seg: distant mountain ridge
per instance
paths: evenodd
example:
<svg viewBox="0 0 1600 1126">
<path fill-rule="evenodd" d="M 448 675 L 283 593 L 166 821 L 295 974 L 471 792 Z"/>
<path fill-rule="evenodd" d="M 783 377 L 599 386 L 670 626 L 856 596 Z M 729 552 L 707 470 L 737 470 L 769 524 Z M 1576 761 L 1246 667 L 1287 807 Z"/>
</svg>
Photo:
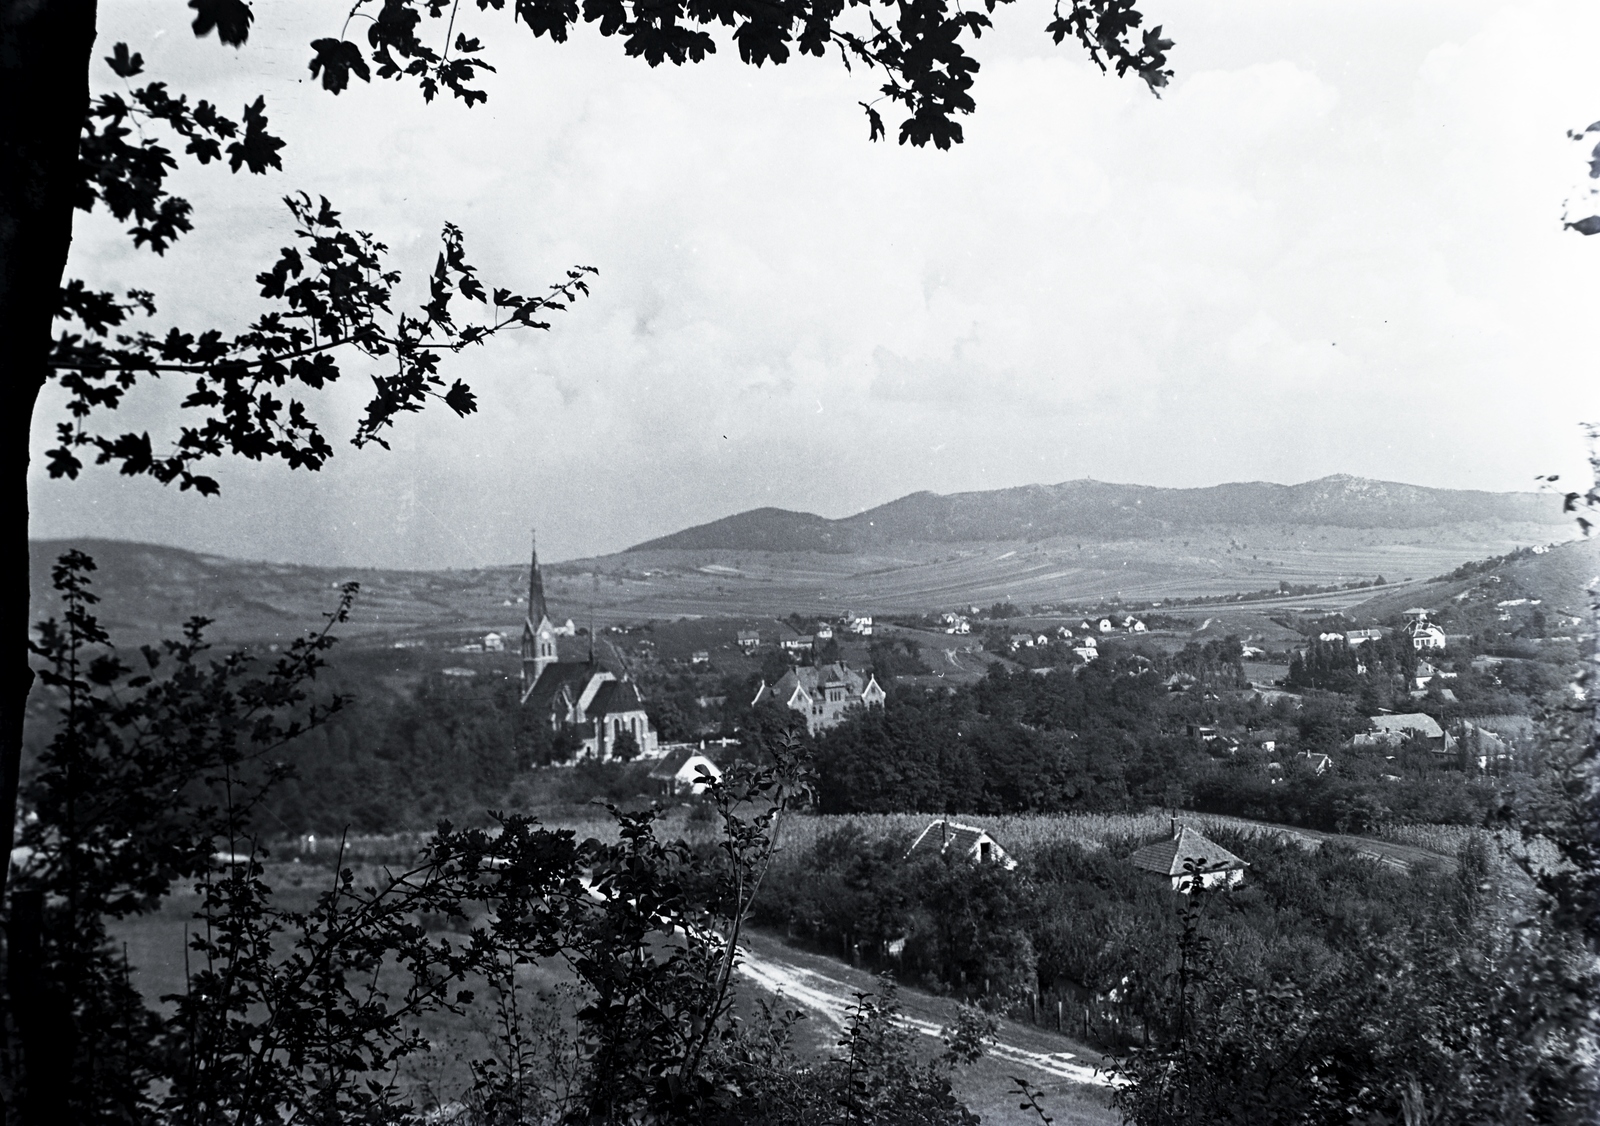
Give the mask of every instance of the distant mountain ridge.
<svg viewBox="0 0 1600 1126">
<path fill-rule="evenodd" d="M 768 507 L 751 510 L 635 545 L 627 552 L 670 549 L 845 553 L 861 552 L 895 543 L 960 543 L 1040 540 L 1060 536 L 1100 540 L 1153 539 L 1194 527 L 1290 525 L 1393 530 L 1483 523 L 1560 524 L 1560 500 L 1548 494 L 1437 489 L 1339 474 L 1295 485 L 1251 481 L 1184 490 L 1086 480 L 944 495 L 920 491 L 849 517 L 832 520 L 812 514 Z"/>
</svg>

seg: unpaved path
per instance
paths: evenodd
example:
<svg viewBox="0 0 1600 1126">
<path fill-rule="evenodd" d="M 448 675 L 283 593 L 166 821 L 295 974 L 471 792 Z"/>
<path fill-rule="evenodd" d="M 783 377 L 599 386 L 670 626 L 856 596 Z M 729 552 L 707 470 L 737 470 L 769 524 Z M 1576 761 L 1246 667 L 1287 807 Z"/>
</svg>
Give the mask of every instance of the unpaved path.
<svg viewBox="0 0 1600 1126">
<path fill-rule="evenodd" d="M 874 992 L 877 984 L 869 974 L 816 955 L 792 949 L 771 936 L 755 934 L 746 942 L 740 972 L 745 979 L 836 1028 L 842 1028 L 858 992 Z M 1111 1079 L 1096 1067 L 1099 1056 L 1053 1032 L 1003 1020 L 988 1055 L 994 1062 L 1040 1083 L 1050 1079 L 1102 1087 L 1111 1086 Z M 942 1028 L 955 1022 L 956 1002 L 905 989 L 900 992 L 903 1026 L 936 1040 Z"/>
</svg>

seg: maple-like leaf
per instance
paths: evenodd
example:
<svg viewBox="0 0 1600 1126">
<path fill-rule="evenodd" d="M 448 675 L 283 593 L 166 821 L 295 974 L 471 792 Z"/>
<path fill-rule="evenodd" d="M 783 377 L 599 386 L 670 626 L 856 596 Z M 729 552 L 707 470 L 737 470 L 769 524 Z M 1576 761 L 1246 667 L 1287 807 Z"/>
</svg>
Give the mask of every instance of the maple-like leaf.
<svg viewBox="0 0 1600 1126">
<path fill-rule="evenodd" d="M 196 37 L 204 37 L 215 29 L 222 44 L 237 47 L 242 46 L 247 40 L 253 16 L 250 5 L 242 0 L 190 0 L 188 7 L 198 12 L 191 26 Z"/>
</svg>

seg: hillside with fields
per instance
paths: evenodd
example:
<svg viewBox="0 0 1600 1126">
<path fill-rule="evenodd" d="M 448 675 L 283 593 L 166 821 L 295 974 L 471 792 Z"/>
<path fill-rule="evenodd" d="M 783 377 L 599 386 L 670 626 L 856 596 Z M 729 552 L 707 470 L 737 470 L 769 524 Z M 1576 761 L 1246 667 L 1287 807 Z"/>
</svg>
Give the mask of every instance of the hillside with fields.
<svg viewBox="0 0 1600 1126">
<path fill-rule="evenodd" d="M 868 552 L 894 543 L 1034 542 L 1062 536 L 1095 541 L 1161 540 L 1186 530 L 1245 529 L 1333 528 L 1397 532 L 1474 524 L 1545 526 L 1562 523 L 1558 500 L 1546 494 L 1434 489 L 1340 474 L 1292 486 L 1261 482 L 1233 483 L 1204 488 L 1172 489 L 1084 480 L 950 495 L 918 492 L 838 521 L 769 507 L 753 510 L 636 545 L 631 551 L 720 549 L 754 551 Z"/>
<path fill-rule="evenodd" d="M 1087 481 L 944 496 L 920 492 L 839 521 L 772 508 L 753 510 L 609 555 L 546 565 L 544 580 L 554 614 L 601 625 L 687 617 L 920 612 L 969 604 L 1090 604 L 1110 600 L 1190 599 L 1285 587 L 1331 587 L 1383 578 L 1401 601 L 1405 584 L 1449 574 L 1467 563 L 1571 539 L 1576 532 L 1551 496 L 1440 490 L 1340 476 L 1292 486 L 1248 482 L 1201 489 L 1165 489 Z M 215 620 L 213 635 L 222 640 L 282 640 L 319 621 L 345 581 L 362 584 L 349 635 L 397 639 L 519 629 L 528 576 L 524 562 L 444 571 L 319 567 L 233 559 L 154 544 L 87 540 L 34 542 L 31 584 L 35 618 L 49 606 L 49 566 L 59 553 L 76 546 L 97 559 L 96 584 L 108 622 L 142 640 L 175 630 L 194 613 Z"/>
</svg>

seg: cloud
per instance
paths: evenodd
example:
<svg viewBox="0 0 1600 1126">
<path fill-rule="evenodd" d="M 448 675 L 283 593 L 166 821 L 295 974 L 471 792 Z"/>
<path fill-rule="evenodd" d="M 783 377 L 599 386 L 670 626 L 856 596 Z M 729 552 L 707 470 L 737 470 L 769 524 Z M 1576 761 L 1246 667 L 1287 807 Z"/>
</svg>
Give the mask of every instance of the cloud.
<svg viewBox="0 0 1600 1126">
<path fill-rule="evenodd" d="M 872 97 L 872 79 L 815 59 L 754 71 L 726 52 L 701 67 L 648 69 L 586 29 L 563 48 L 536 41 L 495 13 L 462 13 L 496 53 L 488 105 L 470 111 L 380 83 L 332 99 L 304 81 L 305 42 L 339 21 L 319 4 L 272 4 L 243 52 L 193 42 L 167 2 L 103 5 L 103 44 L 123 38 L 184 89 L 232 107 L 261 90 L 290 140 L 284 175 L 257 180 L 186 169 L 199 227 L 162 261 L 134 251 L 104 216 L 80 225 L 71 270 L 102 286 L 155 288 L 166 316 L 188 326 L 240 323 L 253 297 L 252 277 L 291 234 L 278 197 L 292 188 L 327 194 L 353 223 L 380 235 L 414 283 L 427 273 L 443 221 L 459 222 L 483 277 L 527 292 L 576 262 L 601 268 L 595 291 L 543 333 L 493 344 L 456 361 L 480 395 L 481 414 L 405 419 L 395 453 L 343 451 L 320 477 L 245 464 L 223 467 L 224 500 L 210 503 L 95 471 L 71 487 L 34 478 L 35 531 L 159 538 L 255 556 L 434 566 L 519 558 L 532 522 L 554 557 L 608 550 L 761 503 L 841 515 L 919 488 L 951 491 L 1084 476 L 1183 486 L 1254 477 L 1298 481 L 1336 470 L 1441 485 L 1514 489 L 1577 459 L 1575 420 L 1595 412 L 1585 337 L 1599 290 L 1592 249 L 1555 222 L 1578 157 L 1562 132 L 1595 118 L 1600 95 L 1585 53 L 1600 21 L 1589 5 L 1478 0 L 1415 6 L 1198 1 L 1165 20 L 1180 74 L 1161 101 L 1046 43 L 1018 12 L 987 36 L 967 144 L 947 154 L 867 143 L 857 101 Z M 179 389 L 158 386 L 130 402 L 127 420 L 160 431 Z M 333 432 L 345 434 L 366 390 L 359 373 L 323 404 Z M 57 400 L 46 398 L 34 448 L 41 451 Z M 1532 38 L 1519 29 L 1560 25 L 1567 34 Z M 1412 441 L 1418 419 L 1439 439 Z"/>
</svg>

